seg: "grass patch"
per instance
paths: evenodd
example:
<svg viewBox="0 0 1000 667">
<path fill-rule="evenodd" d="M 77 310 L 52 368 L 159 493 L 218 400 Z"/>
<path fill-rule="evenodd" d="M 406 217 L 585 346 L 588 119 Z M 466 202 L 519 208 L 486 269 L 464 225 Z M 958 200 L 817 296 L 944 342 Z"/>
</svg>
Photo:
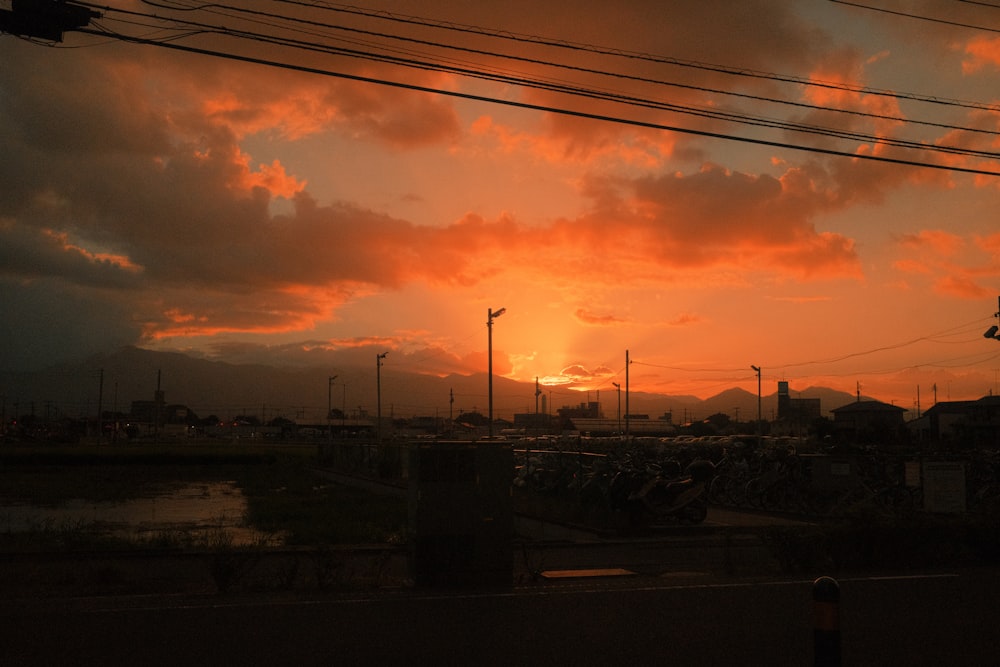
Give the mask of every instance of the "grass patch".
<svg viewBox="0 0 1000 667">
<path fill-rule="evenodd" d="M 369 543 L 400 543 L 404 538 L 407 517 L 406 499 L 398 497 L 371 493 L 360 489 L 329 483 L 310 470 L 308 464 L 300 460 L 278 460 L 273 465 L 246 470 L 246 475 L 237 480 L 248 501 L 247 522 L 255 528 L 267 532 L 284 532 L 286 544 L 298 546 L 318 546 Z"/>
</svg>

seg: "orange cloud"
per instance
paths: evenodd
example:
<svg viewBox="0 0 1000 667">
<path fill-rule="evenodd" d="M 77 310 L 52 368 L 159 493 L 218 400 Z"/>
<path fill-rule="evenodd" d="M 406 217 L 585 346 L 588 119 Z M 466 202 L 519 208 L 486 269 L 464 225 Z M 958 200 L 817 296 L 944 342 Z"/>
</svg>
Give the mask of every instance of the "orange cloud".
<svg viewBox="0 0 1000 667">
<path fill-rule="evenodd" d="M 703 322 L 704 318 L 698 315 L 690 313 L 683 313 L 678 316 L 669 322 L 669 326 L 686 326 Z"/>
<path fill-rule="evenodd" d="M 993 255 L 995 259 L 1000 259 L 1000 233 L 996 233 L 985 237 L 978 237 L 974 240 L 977 246 Z"/>
<path fill-rule="evenodd" d="M 906 273 L 923 274 L 927 274 L 931 273 L 931 269 L 924 261 L 908 259 L 904 259 L 893 262 L 892 266 L 899 271 Z"/>
<path fill-rule="evenodd" d="M 711 266 L 739 266 L 744 270 L 761 270 L 767 267 L 803 277 L 860 277 L 860 269 L 852 240 L 837 234 L 816 231 L 808 221 L 814 214 L 834 207 L 834 193 L 823 191 L 814 180 L 801 178 L 777 179 L 767 176 L 751 176 L 709 165 L 692 176 L 673 175 L 636 180 L 634 205 L 640 216 L 633 229 L 643 232 L 646 253 L 655 253 L 661 257 L 683 257 L 688 265 Z"/>
<path fill-rule="evenodd" d="M 312 330 L 319 320 L 328 319 L 335 308 L 343 304 L 349 295 L 324 288 L 283 289 L 277 286 L 247 291 L 235 291 L 222 287 L 193 290 L 179 286 L 159 291 L 145 310 L 137 312 L 137 317 L 143 318 L 143 335 L 146 340 L 160 341 L 181 338 L 209 337 L 227 333 L 272 334 Z"/>
<path fill-rule="evenodd" d="M 575 311 L 574 315 L 578 321 L 587 325 L 594 326 L 611 326 L 621 324 L 626 321 L 613 315 L 598 315 L 591 313 L 581 307 Z"/>
<path fill-rule="evenodd" d="M 849 128 L 869 123 L 877 136 L 886 136 L 902 125 L 902 121 L 894 121 L 889 118 L 902 116 L 897 100 L 892 96 L 867 94 L 859 91 L 865 84 L 865 67 L 876 63 L 885 57 L 884 52 L 862 62 L 856 51 L 844 49 L 828 54 L 825 60 L 811 71 L 809 78 L 816 85 L 804 87 L 804 99 L 811 104 L 821 107 L 848 110 L 872 115 L 866 119 L 856 115 L 850 116 L 820 111 L 809 112 L 816 119 L 820 119 L 823 125 Z"/>
<path fill-rule="evenodd" d="M 900 249 L 916 255 L 895 260 L 892 265 L 896 270 L 913 276 L 922 275 L 928 278 L 930 288 L 939 294 L 965 299 L 978 299 L 988 295 L 990 289 L 980 284 L 979 279 L 1000 277 L 1000 235 L 992 235 L 986 238 L 974 237 L 972 245 L 977 249 L 991 254 L 991 258 L 984 263 L 976 253 L 963 253 L 967 244 L 963 237 L 951 233 L 935 230 L 924 230 L 911 234 L 899 236 L 897 240 Z"/>
<path fill-rule="evenodd" d="M 960 276 L 952 275 L 939 279 L 934 286 L 935 291 L 941 294 L 966 299 L 983 299 L 993 295 L 994 292 L 978 284 L 970 278 L 966 276 Z"/>
<path fill-rule="evenodd" d="M 827 296 L 800 296 L 796 297 L 769 297 L 773 300 L 781 302 L 798 303 L 809 303 L 826 302 L 831 300 L 831 298 Z"/>
<path fill-rule="evenodd" d="M 997 68 L 1000 64 L 1000 38 L 992 37 L 975 37 L 966 44 L 964 51 L 967 57 L 962 64 L 962 72 L 967 75 L 975 73 L 987 67 Z"/>
<path fill-rule="evenodd" d="M 127 256 L 111 253 L 91 251 L 79 245 L 69 242 L 68 234 L 46 229 L 41 232 L 60 245 L 64 251 L 76 254 L 88 261 L 97 264 L 106 264 L 127 271 L 135 273 L 141 271 L 141 267 L 132 262 Z"/>
<path fill-rule="evenodd" d="M 926 249 L 936 254 L 944 256 L 951 256 L 957 253 L 962 247 L 964 242 L 960 237 L 954 234 L 940 230 L 923 230 L 913 234 L 903 234 L 898 237 L 899 244 L 914 249 Z"/>
<path fill-rule="evenodd" d="M 255 187 L 261 187 L 269 191 L 272 196 L 279 196 L 290 199 L 305 188 L 306 182 L 298 180 L 286 174 L 284 167 L 278 160 L 274 160 L 271 165 L 261 165 L 256 173 L 248 169 L 242 174 L 241 185 L 244 189 L 250 190 Z"/>
<path fill-rule="evenodd" d="M 284 231 L 250 252 L 267 260 L 249 276 L 240 276 L 264 289 L 271 285 L 346 284 L 398 287 L 412 281 L 468 285 L 508 271 L 536 273 L 540 278 L 560 280 L 597 262 L 607 265 L 609 281 L 661 281 L 709 270 L 717 277 L 722 266 L 737 271 L 787 272 L 801 277 L 820 276 L 856 277 L 858 264 L 850 241 L 835 234 L 817 233 L 806 222 L 808 214 L 818 207 L 815 203 L 797 211 L 806 200 L 786 192 L 782 182 L 711 170 L 689 177 L 671 177 L 667 190 L 660 181 L 639 183 L 637 198 L 629 199 L 618 189 L 598 199 L 596 211 L 578 219 L 557 221 L 550 226 L 527 226 L 506 215 L 491 221 L 471 215 L 443 228 L 425 228 L 341 205 L 322 208 L 304 194 L 297 195 L 295 215 L 258 223 L 265 226 L 280 224 Z M 210 260 L 208 274 L 220 279 L 231 272 L 236 273 L 243 257 L 224 254 Z M 617 319 L 581 309 L 577 316 L 594 324 L 614 324 Z M 246 239 L 252 247 L 265 240 L 247 229 Z M 607 232 L 614 226 L 613 243 Z"/>
<path fill-rule="evenodd" d="M 557 374 L 549 375 L 539 379 L 539 383 L 546 386 L 559 386 L 569 388 L 585 389 L 601 382 L 606 382 L 608 378 L 614 376 L 614 371 L 604 365 L 590 370 L 582 364 L 573 364 L 564 368 Z"/>
<path fill-rule="evenodd" d="M 553 164 L 565 163 L 590 165 L 599 163 L 606 169 L 609 161 L 646 168 L 654 168 L 673 153 L 676 138 L 672 133 L 639 131 L 609 124 L 598 124 L 557 116 L 548 117 L 543 132 L 517 129 L 498 123 L 492 116 L 481 116 L 470 125 L 470 133 L 491 148 L 507 154 L 523 153 Z"/>
</svg>

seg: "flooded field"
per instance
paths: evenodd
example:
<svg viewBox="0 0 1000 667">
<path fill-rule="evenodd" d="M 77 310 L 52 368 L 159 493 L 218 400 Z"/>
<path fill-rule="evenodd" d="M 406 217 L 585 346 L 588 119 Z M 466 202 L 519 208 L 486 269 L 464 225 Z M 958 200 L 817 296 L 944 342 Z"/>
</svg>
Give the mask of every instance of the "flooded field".
<svg viewBox="0 0 1000 667">
<path fill-rule="evenodd" d="M 319 474 L 315 467 L 315 449 L 280 445 L 253 447 L 212 443 L 108 447 L 72 445 L 56 447 L 21 446 L 0 448 L 0 553 L 172 548 L 217 550 L 229 546 L 298 547 L 401 542 L 407 519 L 406 500 L 334 483 Z"/>
<path fill-rule="evenodd" d="M 247 501 L 234 481 L 178 482 L 171 490 L 144 497 L 115 502 L 74 499 L 52 506 L 0 501 L 0 531 L 11 533 L 77 531 L 143 542 L 170 539 L 180 542 L 198 544 L 225 542 L 233 545 L 277 541 L 276 536 L 266 536 L 246 526 Z"/>
</svg>

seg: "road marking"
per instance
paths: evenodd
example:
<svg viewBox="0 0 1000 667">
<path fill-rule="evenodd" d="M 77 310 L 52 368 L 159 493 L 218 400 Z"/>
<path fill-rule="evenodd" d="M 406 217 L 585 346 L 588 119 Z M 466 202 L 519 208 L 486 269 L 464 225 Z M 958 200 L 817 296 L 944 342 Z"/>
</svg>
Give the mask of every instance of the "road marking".
<svg viewBox="0 0 1000 667">
<path fill-rule="evenodd" d="M 574 587 L 569 587 L 503 590 L 459 593 L 451 592 L 409 594 L 409 589 L 400 591 L 399 595 L 383 592 L 367 597 L 355 596 L 337 599 L 277 600 L 237 600 L 225 602 L 215 602 L 134 606 L 103 607 L 87 610 L 82 613 L 100 614 L 127 613 L 151 611 L 221 609 L 260 607 L 366 604 L 375 604 L 384 602 L 459 599 L 475 599 L 521 597 L 549 597 L 573 595 L 639 592 L 736 589 L 764 587 L 810 586 L 814 583 L 813 579 L 782 580 L 664 585 L 643 585 L 608 587 L 582 584 Z M 838 582 L 863 582 L 925 580 L 959 578 L 960 573 L 932 573 L 922 574 L 861 576 L 838 578 Z"/>
</svg>

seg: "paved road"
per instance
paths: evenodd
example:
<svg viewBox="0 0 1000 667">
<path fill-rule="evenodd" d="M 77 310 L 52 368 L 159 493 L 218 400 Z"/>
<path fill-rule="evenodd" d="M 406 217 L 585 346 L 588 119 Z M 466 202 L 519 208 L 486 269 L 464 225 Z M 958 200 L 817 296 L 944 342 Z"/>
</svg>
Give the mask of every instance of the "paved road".
<svg viewBox="0 0 1000 667">
<path fill-rule="evenodd" d="M 813 661 L 811 579 L 749 582 L 710 580 L 673 584 L 666 579 L 616 577 L 534 585 L 497 592 L 432 592 L 413 590 L 331 598 L 243 597 L 87 599 L 1 603 L 0 636 L 5 665 L 330 665 L 696 665 L 810 665 Z M 1000 651 L 995 629 L 1000 626 L 1000 572 L 979 570 L 903 577 L 840 579 L 843 665 L 995 665 Z"/>
</svg>

